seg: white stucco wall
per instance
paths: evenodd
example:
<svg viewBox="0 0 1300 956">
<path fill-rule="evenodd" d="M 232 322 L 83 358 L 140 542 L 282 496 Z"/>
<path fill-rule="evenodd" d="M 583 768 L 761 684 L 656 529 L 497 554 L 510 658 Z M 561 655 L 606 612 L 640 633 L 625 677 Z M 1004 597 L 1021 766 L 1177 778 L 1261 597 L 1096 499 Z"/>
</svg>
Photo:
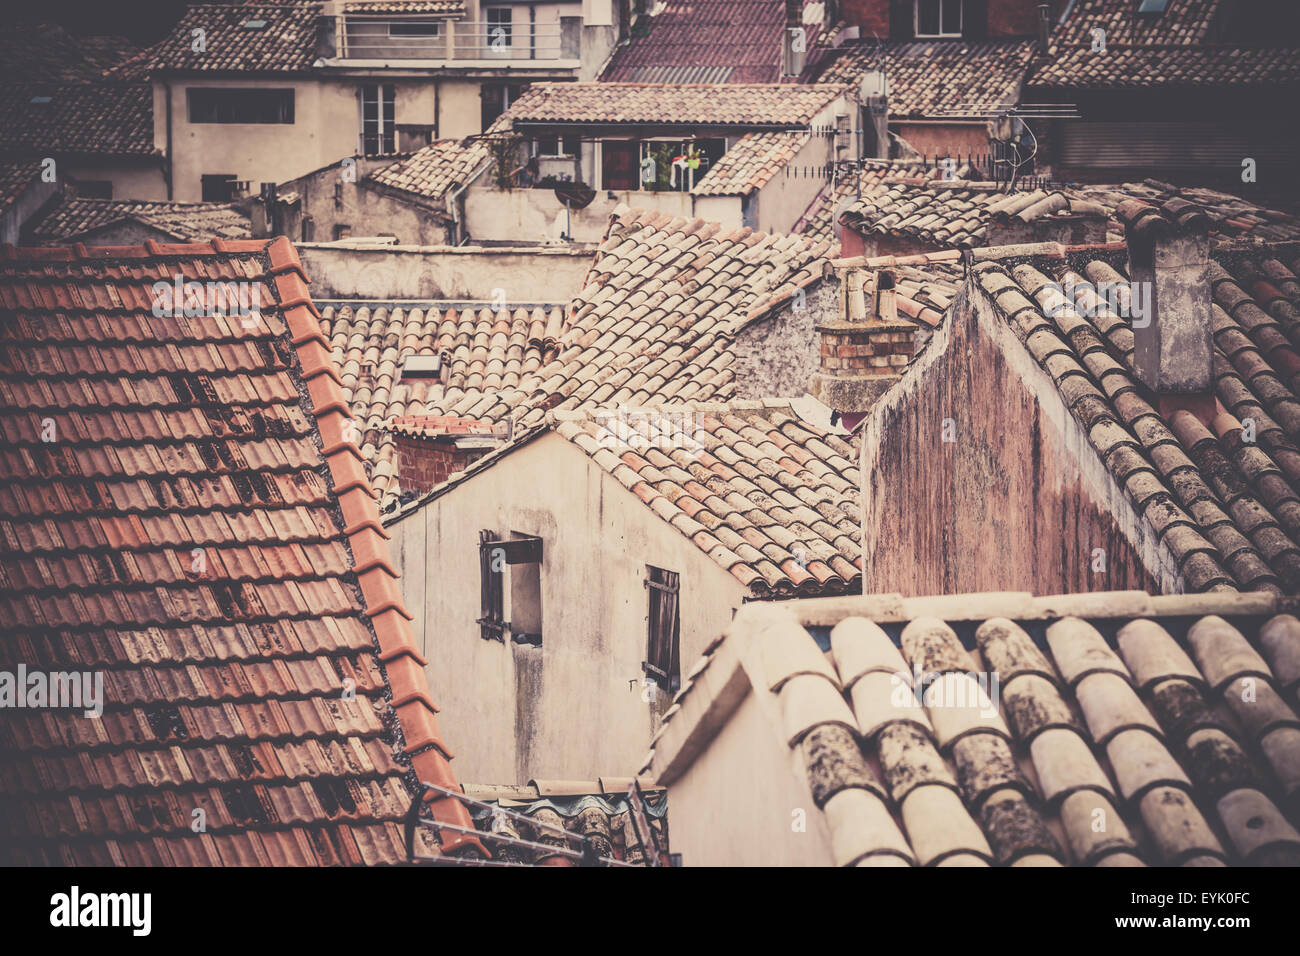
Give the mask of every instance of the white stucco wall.
<svg viewBox="0 0 1300 956">
<path fill-rule="evenodd" d="M 460 780 L 501 783 L 525 782 L 531 778 L 594 779 L 598 776 L 633 775 L 641 763 L 667 700 L 645 703 L 640 686 L 647 634 L 646 563 L 681 573 L 681 664 L 685 673 L 710 640 L 724 629 L 743 597 L 742 585 L 563 437 L 549 432 L 415 512 L 388 526 L 417 643 L 429 662 L 428 673 L 445 741 L 457 755 L 454 766 Z M 478 532 L 483 529 L 539 535 L 543 540 L 542 591 L 543 645 L 539 649 L 480 638 Z"/>
<path fill-rule="evenodd" d="M 171 147 L 173 171 L 173 199 L 194 202 L 202 199 L 201 176 L 224 173 L 249 182 L 253 192 L 261 182 L 283 183 L 358 152 L 361 132 L 360 87 L 367 82 L 394 82 L 395 88 L 394 114 L 396 124 L 433 125 L 440 106 L 435 79 L 403 80 L 344 78 L 171 78 Z M 187 90 L 197 88 L 294 89 L 294 124 L 193 124 L 189 123 Z M 166 142 L 165 109 L 156 113 L 156 138 Z"/>
<path fill-rule="evenodd" d="M 552 189 L 523 189 L 501 190 L 489 185 L 475 185 L 465 192 L 465 214 L 470 235 L 476 240 L 487 241 L 558 239 L 566 228 L 566 211 Z M 625 204 L 631 208 L 658 210 L 670 215 L 689 218 L 696 215 L 694 199 L 689 193 L 669 191 L 615 191 L 611 193 L 601 190 L 585 209 L 572 211 L 571 237 L 578 242 L 600 242 L 608 225 L 609 216 L 618 205 Z M 729 204 L 734 207 L 734 223 L 724 223 L 739 228 L 739 201 L 724 196 L 726 201 L 715 208 L 724 216 Z"/>
<path fill-rule="evenodd" d="M 782 742 L 782 730 L 763 714 L 752 690 L 709 746 L 668 789 L 671 849 L 682 854 L 685 866 L 821 866 L 833 864 L 829 832 L 823 814 L 815 807 L 808 785 L 793 762 L 794 754 Z M 794 829 L 800 819 L 806 829 Z"/>
</svg>

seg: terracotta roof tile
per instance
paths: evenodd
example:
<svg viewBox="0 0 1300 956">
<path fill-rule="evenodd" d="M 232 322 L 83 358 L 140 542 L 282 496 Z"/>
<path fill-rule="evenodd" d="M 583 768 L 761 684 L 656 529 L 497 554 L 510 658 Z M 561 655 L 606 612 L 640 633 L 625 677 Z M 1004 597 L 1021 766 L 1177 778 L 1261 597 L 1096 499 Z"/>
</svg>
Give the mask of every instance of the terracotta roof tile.
<svg viewBox="0 0 1300 956">
<path fill-rule="evenodd" d="M 288 3 L 191 4 L 169 35 L 152 48 L 144 68 L 150 71 L 285 72 L 307 72 L 316 59 L 316 22 L 324 7 L 321 3 L 292 2 Z M 202 29 L 205 41 L 203 50 L 194 50 L 193 33 Z M 259 22 L 265 25 L 255 28 L 245 25 Z"/>
<path fill-rule="evenodd" d="M 812 118 L 841 93 L 839 87 L 746 83 L 710 84 L 584 82 L 534 83 L 507 111 L 513 123 L 536 123 L 661 124 L 668 118 L 675 123 L 694 125 L 730 125 L 769 128 L 807 128 Z"/>
<path fill-rule="evenodd" d="M 155 155 L 153 128 L 153 89 L 146 83 L 103 83 L 79 85 L 52 85 L 13 81 L 0 87 L 0 139 L 6 152 L 45 155 L 44 150 L 59 153 L 146 156 Z"/>
<path fill-rule="evenodd" d="M 1051 283 L 1126 281 L 1118 264 L 1081 253 L 1071 258 L 1040 258 L 1008 267 L 995 259 L 975 266 L 976 279 L 1060 390 L 1118 483 L 1175 556 L 1190 589 L 1300 590 L 1300 445 L 1300 405 L 1290 364 L 1299 340 L 1293 342 L 1291 318 L 1300 306 L 1300 299 L 1280 297 L 1263 306 L 1245 292 L 1253 277 L 1268 273 L 1289 287 L 1296 279 L 1297 249 L 1288 244 L 1245 253 L 1218 252 L 1210 268 L 1214 299 L 1214 373 L 1217 395 L 1224 410 L 1210 431 L 1186 411 L 1164 416 L 1147 402 L 1132 370 L 1133 338 L 1127 323 L 1094 298 L 1080 302 L 1096 315 L 1087 318 L 1052 290 Z M 1251 418 L 1259 432 L 1256 445 L 1241 440 L 1241 421 Z"/>
<path fill-rule="evenodd" d="M 98 230 L 129 222 L 157 230 L 165 241 L 186 242 L 217 238 L 237 240 L 252 238 L 250 218 L 235 204 L 65 198 L 53 205 L 29 226 L 33 240 L 43 243 L 60 243 L 75 240 Z"/>
<path fill-rule="evenodd" d="M 90 719 L 77 710 L 4 709 L 1 728 L 5 852 L 11 861 L 172 863 L 400 862 L 405 856 L 399 829 L 418 773 L 454 783 L 383 539 L 356 500 L 372 494 L 350 445 L 324 457 L 318 448 L 330 407 L 345 408 L 334 368 L 311 336 L 297 349 L 289 341 L 283 302 L 309 303 L 298 257 L 286 239 L 271 242 L 84 249 L 0 249 L 0 337 L 5 338 L 5 388 L 0 391 L 0 430 L 10 451 L 0 469 L 0 616 L 7 622 L 0 667 L 63 672 L 92 668 L 104 679 L 103 717 Z M 255 321 L 152 316 L 153 284 L 159 276 L 197 280 L 242 277 L 267 289 Z M 463 807 L 444 802 L 434 811 L 448 822 L 469 823 Z M 193 808 L 206 812 L 208 833 L 196 836 L 189 826 Z M 125 345 L 109 318 L 130 318 L 134 335 Z M 72 304 L 48 305 L 55 286 L 75 293 Z M 448 836 L 443 849 L 475 844 Z"/>
<path fill-rule="evenodd" d="M 722 158 L 690 191 L 697 195 L 748 195 L 761 188 L 778 175 L 810 139 L 811 132 L 797 133 L 748 133 L 729 149 Z"/>
<path fill-rule="evenodd" d="M 461 186 L 490 158 L 487 143 L 444 139 L 435 142 L 419 150 L 407 158 L 371 173 L 366 181 L 434 200 L 441 200 L 448 190 Z"/>
<path fill-rule="evenodd" d="M 646 769 L 669 789 L 690 763 L 677 755 L 726 685 L 725 672 L 697 689 L 698 674 L 738 669 L 761 683 L 787 721 L 780 744 L 791 748 L 829 828 L 833 858 L 838 865 L 1298 865 L 1300 838 L 1293 821 L 1300 804 L 1300 722 L 1289 676 L 1300 623 L 1269 596 L 1151 598 L 1137 591 L 1033 599 L 1028 595 L 972 595 L 904 599 L 894 594 L 856 599 L 829 609 L 822 601 L 748 605 L 677 696 L 682 705 L 660 731 Z M 827 657 L 803 625 L 831 626 Z M 1261 706 L 1240 703 L 1242 679 L 1259 685 Z M 899 681 L 916 690 L 899 698 Z"/>
<path fill-rule="evenodd" d="M 782 437 L 780 427 L 799 420 L 788 402 L 734 401 L 730 403 L 692 403 L 555 413 L 557 431 L 585 451 L 654 511 L 760 596 L 846 593 L 861 584 L 860 531 L 856 517 L 860 484 L 855 452 L 843 439 L 809 424 L 799 430 L 808 460 L 787 470 L 777 463 L 785 454 L 768 436 Z M 678 468 L 684 477 L 712 459 L 730 462 L 713 466 L 717 479 L 708 488 L 688 478 L 679 484 L 665 472 Z M 838 568 L 826 563 L 839 555 L 841 547 L 849 552 Z M 801 501 L 824 507 L 828 522 Z"/>
<path fill-rule="evenodd" d="M 936 41 L 894 42 L 846 45 L 821 73 L 818 82 L 856 85 L 867 70 L 885 69 L 889 82 L 888 108 L 891 119 L 987 116 L 999 107 L 1016 104 L 1035 48 L 1034 41 L 1016 40 L 972 43 L 960 40 Z"/>
</svg>

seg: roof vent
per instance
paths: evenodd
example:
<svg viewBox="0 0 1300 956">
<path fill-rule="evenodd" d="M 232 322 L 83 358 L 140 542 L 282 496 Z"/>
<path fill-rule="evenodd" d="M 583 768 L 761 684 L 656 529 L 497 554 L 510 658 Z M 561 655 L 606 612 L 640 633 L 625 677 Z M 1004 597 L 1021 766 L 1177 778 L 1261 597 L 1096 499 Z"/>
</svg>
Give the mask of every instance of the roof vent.
<svg viewBox="0 0 1300 956">
<path fill-rule="evenodd" d="M 52 103 L 52 96 L 33 96 L 30 101 L 32 104 L 41 105 Z"/>
<path fill-rule="evenodd" d="M 242 24 L 243 28 L 251 30 L 259 30 L 263 29 L 267 26 L 268 21 L 264 19 L 251 18 L 247 20 Z"/>
</svg>

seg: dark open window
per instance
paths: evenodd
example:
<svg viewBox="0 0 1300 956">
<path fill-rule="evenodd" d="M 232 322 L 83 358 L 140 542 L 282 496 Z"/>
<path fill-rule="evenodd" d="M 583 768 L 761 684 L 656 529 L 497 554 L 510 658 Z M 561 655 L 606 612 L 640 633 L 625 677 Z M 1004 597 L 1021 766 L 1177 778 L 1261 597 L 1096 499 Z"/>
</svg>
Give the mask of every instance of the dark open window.
<svg viewBox="0 0 1300 956">
<path fill-rule="evenodd" d="M 294 91 L 290 89 L 234 89 L 192 88 L 187 90 L 189 121 L 195 123 L 244 124 L 294 124 Z"/>
<path fill-rule="evenodd" d="M 485 83 L 481 88 L 481 122 L 483 130 L 487 130 L 495 120 L 501 116 L 522 94 L 523 84 L 509 84 Z"/>
<path fill-rule="evenodd" d="M 510 631 L 514 643 L 538 645 L 542 644 L 541 585 L 542 541 L 538 537 L 516 533 L 509 539 L 499 538 L 494 531 L 482 530 L 479 536 L 481 595 L 480 633 L 482 638 L 504 641 L 505 631 Z M 505 596 L 509 587 L 511 621 L 505 618 Z"/>
<path fill-rule="evenodd" d="M 648 627 L 647 660 L 642 664 L 646 675 L 669 693 L 674 693 L 680 688 L 680 627 L 679 574 L 647 565 L 648 576 L 645 582 L 648 593 Z"/>
<path fill-rule="evenodd" d="M 201 176 L 201 197 L 204 202 L 231 202 L 235 197 L 237 183 L 236 176 L 229 174 L 211 174 Z"/>
<path fill-rule="evenodd" d="M 962 36 L 963 0 L 916 0 L 915 17 L 915 33 L 917 37 Z"/>
</svg>

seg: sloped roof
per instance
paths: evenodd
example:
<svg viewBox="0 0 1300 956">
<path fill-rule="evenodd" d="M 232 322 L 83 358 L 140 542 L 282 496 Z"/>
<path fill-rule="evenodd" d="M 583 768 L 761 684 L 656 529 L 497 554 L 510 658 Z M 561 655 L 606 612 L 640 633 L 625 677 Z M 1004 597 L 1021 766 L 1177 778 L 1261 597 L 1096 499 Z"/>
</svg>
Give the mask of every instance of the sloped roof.
<svg viewBox="0 0 1300 956">
<path fill-rule="evenodd" d="M 496 404 L 498 393 L 514 391 L 556 353 L 557 340 L 565 325 L 563 308 L 537 306 L 496 311 L 486 302 L 450 308 L 437 303 L 402 303 L 330 304 L 321 309 L 321 328 L 340 372 L 344 398 L 358 425 L 361 450 L 383 510 L 395 503 L 401 491 L 395 466 L 396 454 L 391 432 L 381 427 L 388 419 L 444 414 L 448 408 L 469 409 L 484 403 Z M 412 355 L 435 355 L 446 352 L 447 384 L 421 379 L 401 381 L 401 367 Z"/>
<path fill-rule="evenodd" d="M 148 69 L 168 71 L 293 73 L 308 71 L 316 59 L 316 22 L 322 11 L 321 3 L 288 2 L 284 3 L 200 4 L 190 6 L 169 35 L 153 48 Z M 194 30 L 203 30 L 204 49 L 195 51 Z M 264 21 L 266 26 L 251 29 L 246 23 Z"/>
<path fill-rule="evenodd" d="M 410 156 L 391 165 L 377 170 L 366 177 L 367 181 L 429 199 L 442 200 L 448 190 L 460 186 L 490 158 L 488 145 L 482 141 L 463 141 L 452 139 L 442 139 L 422 148 Z"/>
<path fill-rule="evenodd" d="M 108 36 L 82 36 L 71 33 L 59 24 L 38 22 L 31 19 L 7 17 L 4 33 L 0 33 L 0 82 L 74 84 L 97 82 L 138 52 L 136 47 L 124 37 Z"/>
<path fill-rule="evenodd" d="M 0 419 L 6 450 L 0 458 L 0 657 L 4 668 L 103 675 L 102 718 L 84 717 L 81 710 L 0 709 L 0 853 L 6 862 L 98 865 L 392 863 L 406 859 L 400 824 L 419 780 L 456 787 L 369 484 L 346 428 L 347 411 L 295 250 L 286 239 L 226 243 L 78 249 L 0 250 L 0 334 L 5 340 Z M 249 283 L 262 304 L 248 316 L 170 316 L 154 285 L 177 275 L 183 280 Z M 469 825 L 464 806 L 442 800 L 432 806 L 443 822 Z M 206 831 L 191 830 L 195 809 L 204 811 Z M 444 852 L 476 843 L 446 836 Z"/>
<path fill-rule="evenodd" d="M 133 221 L 157 230 L 175 242 L 204 241 L 214 238 L 227 239 L 248 239 L 252 235 L 250 218 L 237 205 L 228 203 L 193 203 L 63 198 L 31 226 L 33 239 L 45 243 L 67 241 L 127 221 Z"/>
<path fill-rule="evenodd" d="M 1078 0 L 1052 34 L 1049 56 L 1037 59 L 1028 85 L 1041 88 L 1100 89 L 1293 86 L 1300 82 L 1300 56 L 1282 24 L 1277 39 L 1292 45 L 1273 48 L 1235 44 L 1228 35 L 1239 14 L 1253 18 L 1261 12 L 1224 0 L 1170 0 L 1163 13 L 1143 15 L 1132 0 Z M 1105 53 L 1093 51 L 1095 30 L 1104 31 Z"/>
<path fill-rule="evenodd" d="M 905 599 L 895 595 L 746 605 L 693 669 L 658 733 L 645 769 L 668 788 L 695 760 L 709 760 L 708 744 L 749 692 L 771 716 L 796 773 L 825 819 L 836 865 L 942 865 L 1083 866 L 1300 865 L 1300 835 L 1291 821 L 1300 803 L 1300 624 L 1290 605 L 1266 595 L 1150 597 L 1142 592 L 1108 592 L 1035 599 L 1027 594 L 984 594 Z M 829 655 L 809 631 L 829 627 Z"/>
<path fill-rule="evenodd" d="M 20 197 L 34 181 L 40 178 L 43 164 L 40 159 L 0 163 L 0 212 L 4 211 L 9 205 Z"/>
<path fill-rule="evenodd" d="M 841 161 L 836 164 L 834 180 L 825 186 L 792 229 L 793 233 L 808 237 L 831 240 L 835 239 L 834 214 L 845 202 L 862 194 L 874 194 L 878 185 L 888 180 L 937 178 L 940 174 L 938 167 L 928 169 L 919 162 L 907 161 L 872 160 L 868 161 Z"/>
<path fill-rule="evenodd" d="M 717 84 L 578 82 L 534 83 L 506 112 L 514 123 L 690 125 L 745 126 L 764 128 L 802 128 L 842 91 L 838 88 L 781 84 Z"/>
<path fill-rule="evenodd" d="M 764 186 L 782 171 L 810 139 L 812 133 L 804 131 L 791 133 L 779 132 L 748 133 L 741 137 L 691 190 L 694 195 L 748 195 Z"/>
<path fill-rule="evenodd" d="M 860 476 L 855 451 L 844 439 L 800 419 L 786 400 L 683 404 L 652 409 L 619 408 L 556 413 L 556 431 L 587 453 L 593 460 L 758 597 L 845 593 L 861 586 Z"/>
<path fill-rule="evenodd" d="M 1050 253 L 1002 262 L 998 250 L 977 251 L 976 281 L 1054 383 L 1116 481 L 1173 556 L 1189 591 L 1228 589 L 1300 592 L 1300 384 L 1295 380 L 1300 367 L 1300 244 L 1217 251 L 1211 264 L 1215 388 L 1222 411 L 1207 428 L 1185 410 L 1165 415 L 1150 404 L 1133 371 L 1134 339 L 1130 321 L 1116 316 L 1095 294 L 1085 291 L 1076 303 L 1067 302 L 1048 283 L 1107 286 L 1118 282 L 1123 304 L 1128 286 L 1122 249 Z M 1242 420 L 1252 418 L 1259 435 L 1255 443 L 1242 441 Z"/>
<path fill-rule="evenodd" d="M 463 0 L 350 0 L 343 5 L 344 12 L 352 14 L 363 13 L 386 14 L 426 14 L 453 17 L 465 15 L 465 8 Z"/>
<path fill-rule="evenodd" d="M 786 3 L 782 0 L 669 0 L 654 5 L 648 16 L 643 14 L 627 43 L 618 47 L 601 77 L 605 81 L 648 83 L 774 83 L 780 79 Z M 822 29 L 822 4 L 810 3 L 804 7 L 803 25 L 807 50 L 812 50 Z"/>
<path fill-rule="evenodd" d="M 1138 46 L 1112 48 L 1108 45 L 1105 55 L 1096 53 L 1088 46 L 1065 48 L 1033 72 L 1032 84 L 1037 87 L 1085 88 L 1190 88 L 1209 86 L 1218 88 L 1293 87 L 1300 85 L 1300 48 L 1211 47 L 1207 48 Z"/>
<path fill-rule="evenodd" d="M 58 153 L 75 153 L 146 156 L 155 154 L 151 86 L 141 83 L 78 85 L 49 85 L 14 83 L 0 86 L 0 149 L 10 153 L 31 153 L 43 150 Z"/>
<path fill-rule="evenodd" d="M 1261 206 L 1242 197 L 1207 188 L 1180 186 L 1148 178 L 1140 183 L 1127 183 L 1112 185 L 1081 185 L 1073 188 L 1071 192 L 1100 203 L 1114 214 L 1125 200 L 1136 199 L 1155 205 L 1162 205 L 1171 200 L 1181 200 L 1198 205 L 1210 219 L 1212 234 L 1223 240 L 1245 238 L 1272 241 L 1300 239 L 1300 217 L 1294 213 Z"/>
<path fill-rule="evenodd" d="M 867 70 L 885 69 L 889 83 L 888 113 L 892 119 L 981 117 L 993 113 L 998 107 L 1016 103 L 1035 47 L 1034 41 L 1024 40 L 975 42 L 946 40 L 932 41 L 869 43 L 845 46 L 821 73 L 818 82 L 856 85 Z"/>
</svg>

